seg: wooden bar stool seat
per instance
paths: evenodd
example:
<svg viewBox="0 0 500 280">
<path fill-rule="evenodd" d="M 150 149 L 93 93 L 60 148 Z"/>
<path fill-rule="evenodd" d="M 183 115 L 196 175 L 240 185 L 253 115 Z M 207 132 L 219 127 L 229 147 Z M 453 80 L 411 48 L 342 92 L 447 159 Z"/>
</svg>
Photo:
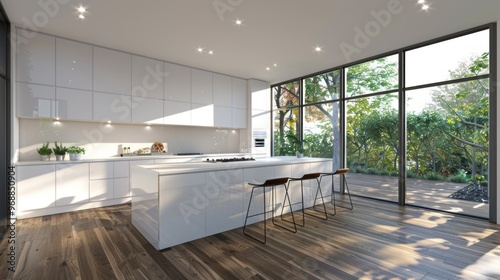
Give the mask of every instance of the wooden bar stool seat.
<svg viewBox="0 0 500 280">
<path fill-rule="evenodd" d="M 266 243 L 267 239 L 266 216 L 267 213 L 272 213 L 272 223 L 276 226 L 292 232 L 296 234 L 297 230 L 294 217 L 292 212 L 292 217 L 294 228 L 292 229 L 283 226 L 276 223 L 274 219 L 275 189 L 278 186 L 283 185 L 286 190 L 286 185 L 288 181 L 288 177 L 279 178 L 269 179 L 262 183 L 247 183 L 252 186 L 251 196 L 249 201 L 243 229 L 243 233 L 247 236 L 264 244 Z M 255 237 L 251 235 L 247 232 L 247 221 L 249 217 L 259 216 L 260 215 L 264 215 L 264 239 L 260 239 Z M 250 209 L 252 202 L 253 197 L 255 189 L 262 189 L 263 195 L 263 211 L 258 213 L 250 214 Z M 266 188 L 271 186 L 272 204 L 272 210 L 266 210 Z M 285 192 L 284 204 L 287 199 L 289 206 L 290 204 L 290 199 L 287 192 Z"/>
</svg>

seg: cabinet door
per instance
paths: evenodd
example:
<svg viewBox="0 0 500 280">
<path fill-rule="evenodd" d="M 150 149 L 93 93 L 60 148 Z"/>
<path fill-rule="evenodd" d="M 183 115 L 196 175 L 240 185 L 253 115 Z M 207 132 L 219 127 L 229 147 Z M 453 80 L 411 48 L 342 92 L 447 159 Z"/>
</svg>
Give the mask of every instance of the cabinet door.
<svg viewBox="0 0 500 280">
<path fill-rule="evenodd" d="M 212 105 L 199 104 L 191 103 L 191 125 L 200 126 L 214 126 L 214 106 Z"/>
<path fill-rule="evenodd" d="M 231 107 L 232 105 L 232 78 L 228 76 L 214 73 L 213 76 L 213 101 L 214 105 L 218 106 Z"/>
<path fill-rule="evenodd" d="M 232 80 L 232 107 L 237 108 L 243 109 L 247 109 L 247 81 L 243 79 L 233 77 Z"/>
<path fill-rule="evenodd" d="M 192 69 L 192 73 L 191 102 L 199 104 L 213 104 L 212 87 L 212 73 L 204 70 Z"/>
<path fill-rule="evenodd" d="M 94 47 L 93 62 L 93 68 L 94 90 L 95 91 L 128 95 L 131 95 L 131 55 L 126 53 L 108 49 L 98 47 Z"/>
<path fill-rule="evenodd" d="M 89 163 L 80 163 L 78 164 L 59 164 L 56 168 L 56 206 L 67 205 L 71 204 L 84 203 L 89 201 Z"/>
<path fill-rule="evenodd" d="M 244 219 L 243 212 L 243 199 L 245 190 L 243 180 L 243 173 L 242 169 L 237 169 L 233 170 L 228 170 L 212 172 L 207 172 L 206 177 L 205 193 L 206 199 L 206 236 L 211 235 L 229 230 L 243 226 Z"/>
<path fill-rule="evenodd" d="M 167 100 L 185 102 L 191 102 L 191 68 L 183 66 L 170 63 L 164 63 L 164 70 L 165 74 L 164 83 L 164 99 Z"/>
<path fill-rule="evenodd" d="M 114 166 L 113 162 L 94 162 L 89 164 L 90 172 L 90 180 L 109 179 L 115 178 L 114 177 Z"/>
<path fill-rule="evenodd" d="M 163 124 L 185 125 L 191 125 L 191 103 L 183 102 L 172 101 L 164 100 L 164 119 Z"/>
<path fill-rule="evenodd" d="M 129 197 L 130 195 L 130 181 L 128 177 L 126 178 L 115 178 L 113 184 L 113 196 L 114 198 L 118 198 Z"/>
<path fill-rule="evenodd" d="M 16 85 L 16 89 L 17 115 L 20 117 L 52 118 L 56 116 L 56 102 L 55 87 L 51 86 L 37 85 L 17 82 Z"/>
<path fill-rule="evenodd" d="M 100 121 L 108 121 L 127 122 L 131 122 L 131 96 L 127 96 L 115 94 L 104 93 L 98 92 L 94 92 L 93 105 L 93 120 Z"/>
<path fill-rule="evenodd" d="M 113 162 L 114 178 L 128 178 L 129 176 L 129 161 L 116 161 L 118 162 Z"/>
<path fill-rule="evenodd" d="M 247 116 L 248 112 L 246 109 L 232 108 L 232 127 L 235 128 L 246 128 L 247 126 Z"/>
<path fill-rule="evenodd" d="M 19 42 L 17 45 L 17 70 L 16 81 L 19 81 L 54 86 L 55 84 L 55 74 L 56 70 L 55 65 L 55 37 L 43 34 L 37 33 L 33 36 L 34 32 L 21 29 L 17 29 L 17 34 Z M 30 35 L 26 36 L 29 32 Z"/>
<path fill-rule="evenodd" d="M 154 99 L 164 99 L 163 87 L 164 89 L 163 82 L 164 71 L 163 66 L 163 62 L 156 60 L 139 56 L 133 55 L 132 58 L 132 95 L 135 96 Z"/>
<path fill-rule="evenodd" d="M 228 128 L 232 127 L 232 108 L 228 107 L 216 106 L 214 106 L 214 126 L 219 127 L 223 127 Z"/>
<path fill-rule="evenodd" d="M 205 236 L 205 214 L 206 198 L 204 194 L 205 180 L 205 173 L 194 173 L 188 175 L 184 174 L 178 175 L 160 176 L 159 212 L 160 213 L 159 222 L 160 244 L 159 248 L 164 248 L 200 238 Z"/>
<path fill-rule="evenodd" d="M 56 84 L 58 87 L 62 87 L 92 91 L 92 46 L 87 44 L 82 43 L 59 38 L 56 38 Z"/>
<path fill-rule="evenodd" d="M 164 118 L 164 109 L 163 100 L 152 99 L 148 98 L 144 98 L 136 99 L 132 96 L 132 122 L 137 123 L 163 124 Z"/>
<path fill-rule="evenodd" d="M 114 180 L 112 179 L 103 179 L 101 180 L 91 180 L 90 182 L 89 189 L 90 201 L 100 201 L 104 200 L 111 199 L 114 197 L 114 190 L 113 186 Z"/>
<path fill-rule="evenodd" d="M 75 89 L 63 88 L 56 88 L 56 116 L 63 119 L 80 120 L 93 120 L 92 112 L 93 100 L 93 95 L 91 91 L 79 90 Z"/>
<path fill-rule="evenodd" d="M 55 165 L 38 165 L 34 166 L 17 166 L 17 199 L 18 211 L 20 212 L 28 210 L 46 208 L 55 206 L 56 194 Z"/>
</svg>

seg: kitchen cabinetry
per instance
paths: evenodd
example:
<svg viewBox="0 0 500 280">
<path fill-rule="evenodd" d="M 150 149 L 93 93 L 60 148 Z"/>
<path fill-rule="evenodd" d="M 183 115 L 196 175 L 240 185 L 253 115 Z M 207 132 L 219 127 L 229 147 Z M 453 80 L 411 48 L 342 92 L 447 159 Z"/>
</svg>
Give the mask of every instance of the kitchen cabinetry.
<svg viewBox="0 0 500 280">
<path fill-rule="evenodd" d="M 247 126 L 247 116 L 248 112 L 246 109 L 232 108 L 231 114 L 232 126 L 234 128 L 246 128 Z"/>
<path fill-rule="evenodd" d="M 245 190 L 245 186 L 243 182 L 243 171 L 240 169 L 209 172 L 206 175 L 205 195 L 206 199 L 206 236 L 211 235 L 243 226 L 244 218 L 242 214 L 244 206 L 243 203 L 243 195 Z"/>
<path fill-rule="evenodd" d="M 164 99 L 167 100 L 183 102 L 191 102 L 191 68 L 185 66 L 164 62 L 164 71 L 165 75 L 164 80 Z"/>
<path fill-rule="evenodd" d="M 206 127 L 214 126 L 214 106 L 212 105 L 201 104 L 191 103 L 191 125 L 200 126 L 208 126 Z"/>
<path fill-rule="evenodd" d="M 131 96 L 127 96 L 115 94 L 104 93 L 98 92 L 94 92 L 93 101 L 93 120 L 100 121 L 108 121 L 127 122 L 131 122 L 131 111 L 132 101 Z"/>
<path fill-rule="evenodd" d="M 58 164 L 56 167 L 56 206 L 68 205 L 71 204 L 84 203 L 89 201 L 89 163 L 78 163 L 76 164 Z"/>
<path fill-rule="evenodd" d="M 93 69 L 94 91 L 127 95 L 131 95 L 131 56 L 130 54 L 100 47 L 93 47 Z"/>
<path fill-rule="evenodd" d="M 17 96 L 16 100 L 17 104 L 17 115 L 20 117 L 51 118 L 56 117 L 56 101 L 55 88 L 52 86 L 39 85 L 17 82 L 16 87 Z"/>
<path fill-rule="evenodd" d="M 143 98 L 158 99 L 164 99 L 164 92 L 163 94 L 164 87 L 163 82 L 164 84 L 163 75 L 164 71 L 163 66 L 163 62 L 161 61 L 134 55 L 132 55 L 132 95 Z"/>
<path fill-rule="evenodd" d="M 204 194 L 205 180 L 205 173 L 193 173 L 188 176 L 180 175 L 162 176 L 159 180 L 159 184 L 160 192 L 168 190 L 169 196 L 159 196 L 159 243 L 161 248 L 169 247 L 173 245 L 200 238 L 205 236 L 205 214 L 206 198 Z M 175 197 L 175 203 L 171 200 Z"/>
<path fill-rule="evenodd" d="M 87 44 L 59 38 L 56 38 L 56 86 L 61 87 L 85 90 L 92 91 L 92 46 Z"/>
<path fill-rule="evenodd" d="M 135 123 L 163 124 L 164 120 L 164 108 L 163 101 L 161 100 L 146 98 L 138 98 L 132 97 L 132 122 Z"/>
<path fill-rule="evenodd" d="M 164 119 L 163 124 L 181 125 L 191 125 L 191 103 L 185 102 L 181 102 L 164 100 Z"/>
<path fill-rule="evenodd" d="M 55 64 L 55 37 L 38 33 L 35 34 L 31 31 L 21 29 L 17 29 L 18 40 L 16 57 L 17 57 L 16 81 L 53 86 L 55 85 L 55 75 L 56 71 Z M 26 33 L 30 33 L 29 37 L 25 36 Z"/>
<path fill-rule="evenodd" d="M 231 117 L 232 113 L 232 108 L 228 107 L 216 106 L 214 106 L 214 110 L 213 114 L 214 118 L 214 126 L 219 127 L 225 127 L 227 128 L 232 127 L 233 122 Z"/>
<path fill-rule="evenodd" d="M 89 163 L 90 173 L 90 178 L 89 191 L 90 201 L 96 201 L 109 199 L 113 197 L 114 189 L 113 191 L 114 183 L 113 185 L 114 171 L 114 166 L 113 162 L 99 162 L 95 163 Z"/>
<path fill-rule="evenodd" d="M 130 191 L 129 168 L 129 163 L 130 162 L 126 161 L 113 162 L 114 175 L 113 184 L 114 185 L 113 196 L 115 198 L 121 198 L 130 196 Z"/>
<path fill-rule="evenodd" d="M 31 166 L 16 166 L 17 180 L 17 207 L 18 205 L 17 213 L 28 212 L 31 210 L 50 207 L 54 207 L 56 202 L 55 175 L 55 165 L 35 165 Z"/>
<path fill-rule="evenodd" d="M 79 90 L 76 89 L 62 88 L 57 87 L 56 90 L 56 116 L 62 119 L 81 120 L 93 120 L 92 111 L 88 109 L 93 107 L 93 96 L 91 91 Z"/>
<path fill-rule="evenodd" d="M 192 69 L 191 86 L 191 102 L 193 103 L 209 105 L 209 104 L 213 104 L 212 83 L 212 73 L 207 71 L 196 69 Z"/>
<path fill-rule="evenodd" d="M 232 107 L 232 78 L 229 76 L 213 73 L 213 104 L 217 106 Z"/>
<path fill-rule="evenodd" d="M 247 81 L 243 79 L 237 78 L 232 77 L 232 107 L 235 108 L 243 109 L 247 109 Z"/>
</svg>

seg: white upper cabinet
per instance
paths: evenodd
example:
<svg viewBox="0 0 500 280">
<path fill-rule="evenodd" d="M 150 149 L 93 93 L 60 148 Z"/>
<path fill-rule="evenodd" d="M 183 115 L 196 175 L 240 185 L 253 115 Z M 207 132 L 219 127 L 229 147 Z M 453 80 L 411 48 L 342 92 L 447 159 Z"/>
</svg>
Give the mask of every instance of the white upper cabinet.
<svg viewBox="0 0 500 280">
<path fill-rule="evenodd" d="M 56 38 L 56 85 L 59 87 L 63 87 L 86 90 L 92 90 L 92 46 L 87 44 L 59 38 Z"/>
<path fill-rule="evenodd" d="M 114 94 L 94 92 L 93 99 L 93 120 L 98 121 L 108 121 L 127 122 L 131 122 L 131 96 L 129 96 Z"/>
<path fill-rule="evenodd" d="M 247 81 L 243 79 L 233 77 L 232 80 L 232 107 L 234 108 L 247 109 Z"/>
<path fill-rule="evenodd" d="M 179 125 L 191 125 L 191 103 L 187 102 L 183 102 L 164 100 L 164 124 Z"/>
<path fill-rule="evenodd" d="M 228 128 L 232 127 L 232 120 L 231 116 L 232 112 L 232 107 L 214 106 L 214 113 L 213 111 L 214 119 L 214 126 L 217 127 L 223 127 Z"/>
<path fill-rule="evenodd" d="M 137 123 L 163 124 L 164 111 L 164 107 L 163 100 L 152 99 L 146 98 L 138 98 L 132 97 L 132 122 Z"/>
<path fill-rule="evenodd" d="M 191 103 L 191 125 L 198 126 L 204 126 L 211 127 L 215 125 L 214 120 L 214 106 L 212 105 L 199 104 Z"/>
<path fill-rule="evenodd" d="M 184 66 L 164 62 L 164 71 L 165 75 L 164 80 L 164 99 L 168 100 L 184 102 L 191 102 L 191 68 Z"/>
<path fill-rule="evenodd" d="M 196 69 L 192 69 L 191 90 L 191 102 L 198 104 L 213 104 L 212 87 L 212 72 Z"/>
<path fill-rule="evenodd" d="M 94 46 L 93 64 L 94 91 L 127 95 L 131 95 L 131 54 L 126 53 Z"/>
<path fill-rule="evenodd" d="M 247 116 L 248 112 L 246 109 L 232 108 L 232 127 L 235 128 L 246 128 L 247 126 Z"/>
<path fill-rule="evenodd" d="M 55 82 L 55 37 L 21 29 L 17 29 L 17 70 L 16 81 L 54 86 Z"/>
<path fill-rule="evenodd" d="M 213 73 L 213 101 L 214 105 L 219 106 L 232 107 L 232 78 L 229 76 Z"/>
<path fill-rule="evenodd" d="M 52 118 L 56 116 L 56 105 L 55 87 L 49 86 L 30 84 L 18 82 L 16 85 L 16 90 L 17 94 L 16 98 L 17 106 L 17 115 L 21 117 Z"/>
<path fill-rule="evenodd" d="M 163 92 L 164 88 L 164 74 L 163 63 L 164 62 L 140 56 L 132 55 L 132 95 L 135 96 L 148 98 L 155 99 L 164 99 L 164 94 Z"/>
<path fill-rule="evenodd" d="M 56 116 L 62 119 L 81 120 L 92 120 L 93 118 L 91 109 L 93 105 L 93 95 L 91 91 L 63 88 L 58 87 L 56 90 Z"/>
</svg>

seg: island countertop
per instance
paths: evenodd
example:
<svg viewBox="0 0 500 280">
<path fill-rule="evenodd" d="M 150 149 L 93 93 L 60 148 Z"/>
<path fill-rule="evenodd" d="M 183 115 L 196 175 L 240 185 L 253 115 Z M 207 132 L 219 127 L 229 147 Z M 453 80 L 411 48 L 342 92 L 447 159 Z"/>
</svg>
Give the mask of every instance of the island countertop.
<svg viewBox="0 0 500 280">
<path fill-rule="evenodd" d="M 259 158 L 254 160 L 242 161 L 218 162 L 212 162 L 204 160 L 197 162 L 175 163 L 159 164 L 137 165 L 140 167 L 158 173 L 159 176 L 178 174 L 215 171 L 233 169 L 258 167 L 275 166 L 279 165 L 300 164 L 318 162 L 332 161 L 332 159 L 324 158 L 311 158 L 307 157 L 299 158 L 292 156 L 278 156 L 280 157 Z"/>
</svg>

